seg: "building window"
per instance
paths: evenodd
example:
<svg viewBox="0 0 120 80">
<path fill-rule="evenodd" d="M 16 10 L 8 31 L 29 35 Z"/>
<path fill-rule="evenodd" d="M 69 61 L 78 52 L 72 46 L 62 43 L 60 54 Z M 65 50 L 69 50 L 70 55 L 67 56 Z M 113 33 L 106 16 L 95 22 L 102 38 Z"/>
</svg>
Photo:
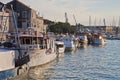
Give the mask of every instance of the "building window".
<svg viewBox="0 0 120 80">
<path fill-rule="evenodd" d="M 22 18 L 27 18 L 27 11 L 22 11 Z"/>
</svg>

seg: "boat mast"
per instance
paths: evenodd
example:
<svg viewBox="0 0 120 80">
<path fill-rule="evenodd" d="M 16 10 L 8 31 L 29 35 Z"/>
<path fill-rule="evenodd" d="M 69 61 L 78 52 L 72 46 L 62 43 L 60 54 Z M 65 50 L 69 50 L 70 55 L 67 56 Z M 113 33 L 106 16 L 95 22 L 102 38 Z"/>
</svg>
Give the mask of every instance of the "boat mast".
<svg viewBox="0 0 120 80">
<path fill-rule="evenodd" d="M 116 25 L 114 16 L 113 19 L 112 26 L 115 27 Z"/>
<path fill-rule="evenodd" d="M 120 27 L 120 17 L 119 15 L 119 20 L 118 27 Z"/>
<path fill-rule="evenodd" d="M 19 49 L 21 48 L 20 41 L 18 33 L 18 29 L 17 25 L 16 18 L 13 8 L 13 5 L 11 5 L 12 13 L 14 23 L 15 31 L 15 35 L 17 39 L 18 47 Z M 21 50 L 19 50 L 20 55 L 22 55 L 22 54 Z"/>
<path fill-rule="evenodd" d="M 91 16 L 89 16 L 89 26 L 91 26 Z"/>
<path fill-rule="evenodd" d="M 94 26 L 96 27 L 96 18 L 95 16 Z"/>
</svg>

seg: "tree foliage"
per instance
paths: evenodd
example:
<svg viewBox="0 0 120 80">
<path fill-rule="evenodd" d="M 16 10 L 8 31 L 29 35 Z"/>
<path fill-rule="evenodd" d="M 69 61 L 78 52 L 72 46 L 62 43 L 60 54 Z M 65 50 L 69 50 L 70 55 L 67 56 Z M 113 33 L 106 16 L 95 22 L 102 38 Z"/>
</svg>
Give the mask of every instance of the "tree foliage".
<svg viewBox="0 0 120 80">
<path fill-rule="evenodd" d="M 72 25 L 68 24 L 70 23 L 59 22 L 55 23 L 57 22 L 52 22 L 51 20 L 51 22 L 46 20 L 47 23 L 45 24 L 48 24 L 48 31 L 50 31 L 56 33 L 60 33 L 58 34 L 63 33 L 63 34 L 66 33 L 71 33 L 72 34 L 76 32 L 76 26 Z"/>
</svg>

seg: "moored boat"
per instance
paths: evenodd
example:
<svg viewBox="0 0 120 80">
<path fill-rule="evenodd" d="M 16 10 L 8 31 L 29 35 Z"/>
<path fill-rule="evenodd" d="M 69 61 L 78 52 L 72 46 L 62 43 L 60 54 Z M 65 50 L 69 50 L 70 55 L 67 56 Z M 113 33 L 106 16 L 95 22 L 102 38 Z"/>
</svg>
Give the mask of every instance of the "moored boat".
<svg viewBox="0 0 120 80">
<path fill-rule="evenodd" d="M 56 42 L 55 40 L 56 50 L 58 52 L 56 52 L 58 55 L 63 54 L 65 50 L 65 46 L 63 41 L 57 40 Z"/>
<path fill-rule="evenodd" d="M 24 33 L 24 30 L 19 31 L 19 35 L 20 39 L 21 47 L 27 50 L 28 50 L 28 54 L 30 55 L 30 62 L 28 63 L 30 67 L 31 68 L 36 66 L 40 66 L 41 65 L 46 64 L 54 60 L 55 60 L 57 55 L 56 54 L 55 39 L 55 38 L 48 34 L 35 31 L 31 28 L 28 29 L 30 30 L 25 30 L 26 33 Z"/>
<path fill-rule="evenodd" d="M 7 32 L 8 31 L 2 30 L 2 35 L 4 35 L 5 33 L 5 35 L 3 38 L 3 36 L 2 36 L 0 46 L 0 80 L 8 79 L 14 77 L 21 75 L 23 73 L 27 72 L 29 69 L 28 63 L 30 59 L 28 54 L 27 54 L 26 50 L 22 49 L 19 43 L 19 38 L 14 39 L 16 44 L 14 44 L 8 39 Z M 17 37 L 18 37 L 17 34 L 17 29 L 16 20 L 12 6 L 11 5 L 13 20 L 15 22 L 13 22 L 15 26 L 15 30 L 16 34 L 15 34 L 14 38 Z M 6 25 L 3 25 L 1 22 L 0 26 L 6 28 Z M 4 39 L 5 36 L 6 37 L 7 37 L 5 40 Z M 3 18 L 6 16 L 2 16 Z M 10 17 L 8 16 L 7 16 L 5 17 Z"/>
<path fill-rule="evenodd" d="M 65 47 L 65 51 L 71 51 L 76 49 L 76 45 L 73 39 L 68 36 L 66 36 L 62 38 L 63 43 L 64 41 Z"/>
<path fill-rule="evenodd" d="M 1 44 L 0 49 L 0 80 L 11 78 L 22 74 L 23 73 L 27 72 L 29 69 L 28 63 L 29 61 L 29 55 L 26 54 L 26 52 L 24 52 L 24 50 L 17 48 L 16 48 L 11 44 L 13 43 L 7 42 L 3 42 L 5 43 Z"/>
<path fill-rule="evenodd" d="M 87 34 L 83 33 L 81 33 L 81 35 L 80 33 L 78 37 L 79 39 L 79 43 L 82 44 L 88 44 Z"/>
<path fill-rule="evenodd" d="M 94 34 L 93 36 L 92 43 L 95 44 L 102 45 L 106 44 L 105 38 L 101 35 L 99 34 Z"/>
</svg>

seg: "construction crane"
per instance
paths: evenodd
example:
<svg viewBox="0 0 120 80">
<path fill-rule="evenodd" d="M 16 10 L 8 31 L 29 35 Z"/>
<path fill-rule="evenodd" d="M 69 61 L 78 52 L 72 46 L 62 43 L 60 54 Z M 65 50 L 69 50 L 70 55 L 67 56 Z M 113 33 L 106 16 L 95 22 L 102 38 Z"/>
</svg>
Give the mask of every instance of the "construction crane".
<svg viewBox="0 0 120 80">
<path fill-rule="evenodd" d="M 73 17 L 75 21 L 76 26 L 78 27 L 78 26 L 75 16 L 73 14 Z"/>
<path fill-rule="evenodd" d="M 73 18 L 74 18 L 77 29 L 76 28 L 77 32 L 79 32 L 79 27 L 78 29 L 79 26 L 74 15 L 73 14 Z"/>
<path fill-rule="evenodd" d="M 65 14 L 65 22 L 68 23 L 68 19 L 66 11 Z"/>
<path fill-rule="evenodd" d="M 77 22 L 75 16 L 73 15 L 74 20 L 75 20 L 76 25 L 77 27 Z"/>
</svg>

